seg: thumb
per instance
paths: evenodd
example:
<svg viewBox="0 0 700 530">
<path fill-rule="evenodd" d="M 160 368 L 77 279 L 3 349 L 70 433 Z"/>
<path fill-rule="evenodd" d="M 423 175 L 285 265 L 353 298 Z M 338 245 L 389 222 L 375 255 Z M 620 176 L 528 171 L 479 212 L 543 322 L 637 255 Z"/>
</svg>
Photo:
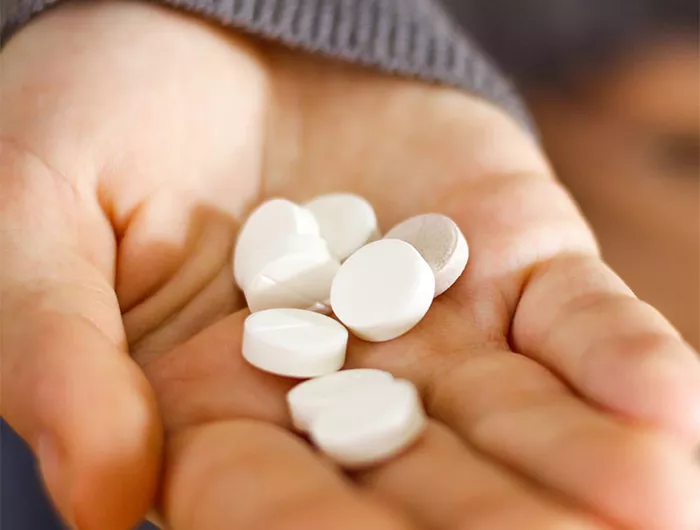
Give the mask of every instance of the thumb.
<svg viewBox="0 0 700 530">
<path fill-rule="evenodd" d="M 85 236 L 85 230 L 75 228 L 82 224 L 82 212 L 75 202 L 68 208 L 62 206 L 62 184 L 39 178 L 41 188 L 49 188 L 52 201 L 47 201 L 22 174 L 6 179 L 8 167 L 1 163 L 0 174 L 3 192 L 0 196 L 0 255 L 2 259 L 0 270 L 0 379 L 2 383 L 3 415 L 11 426 L 30 444 L 38 458 L 45 484 L 57 508 L 70 525 L 81 530 L 123 530 L 137 524 L 153 501 L 157 485 L 162 438 L 155 400 L 146 379 L 127 353 L 119 308 L 112 286 L 93 261 L 110 261 L 92 256 L 92 261 L 81 255 L 75 233 Z"/>
<path fill-rule="evenodd" d="M 154 495 L 159 462 L 160 437 L 156 421 L 156 410 L 148 388 L 137 368 L 98 331 L 76 317 L 57 314 L 38 315 L 34 312 L 2 319 L 3 336 L 2 353 L 3 409 L 7 420 L 30 444 L 36 453 L 46 485 L 58 509 L 70 524 L 82 530 L 125 529 L 136 523 L 146 512 Z"/>
</svg>

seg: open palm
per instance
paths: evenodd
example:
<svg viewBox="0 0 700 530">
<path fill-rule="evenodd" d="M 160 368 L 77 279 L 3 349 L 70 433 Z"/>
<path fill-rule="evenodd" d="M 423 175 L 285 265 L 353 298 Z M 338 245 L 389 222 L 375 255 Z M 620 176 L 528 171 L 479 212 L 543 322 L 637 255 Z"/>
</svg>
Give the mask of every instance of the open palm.
<svg viewBox="0 0 700 530">
<path fill-rule="evenodd" d="M 37 451 L 47 485 L 62 513 L 80 529 L 124 529 L 145 513 L 157 490 L 164 517 L 175 530 L 290 529 L 607 529 L 694 530 L 700 523 L 696 499 L 700 477 L 689 450 L 700 437 L 700 370 L 692 352 L 658 313 L 638 300 L 600 259 L 591 233 L 528 136 L 496 107 L 455 91 L 389 78 L 234 37 L 194 19 L 147 5 L 111 3 L 88 6 L 62 6 L 22 32 L 3 52 L 1 148 L 3 414 Z M 245 303 L 233 284 L 230 257 L 238 225 L 250 208 L 273 195 L 302 201 L 338 189 L 362 194 L 374 204 L 384 229 L 412 214 L 439 211 L 457 220 L 470 242 L 473 258 L 463 278 L 434 304 L 426 319 L 406 337 L 385 344 L 349 343 L 348 367 L 380 367 L 417 384 L 432 422 L 415 448 L 384 465 L 347 477 L 291 431 L 283 397 L 294 382 L 259 372 L 243 362 L 239 351 Z"/>
</svg>

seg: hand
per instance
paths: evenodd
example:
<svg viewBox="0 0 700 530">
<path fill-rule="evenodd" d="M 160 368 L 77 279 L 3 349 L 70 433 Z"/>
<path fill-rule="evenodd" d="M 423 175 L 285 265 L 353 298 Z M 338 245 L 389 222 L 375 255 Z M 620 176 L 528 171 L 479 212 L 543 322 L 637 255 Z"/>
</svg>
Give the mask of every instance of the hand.
<svg viewBox="0 0 700 530">
<path fill-rule="evenodd" d="M 692 352 L 657 312 L 640 302 L 600 260 L 593 237 L 533 143 L 509 118 L 491 105 L 455 91 L 385 77 L 232 36 L 195 19 L 145 4 L 63 5 L 21 32 L 2 53 L 0 177 L 3 413 L 37 453 L 47 486 L 63 515 L 81 530 L 123 530 L 144 515 L 158 489 L 160 507 L 173 530 L 293 529 L 372 530 L 475 528 L 517 530 L 609 529 L 694 530 L 700 523 L 696 499 L 700 477 L 689 448 L 700 439 L 700 370 Z M 277 194 L 300 200 L 340 188 L 360 193 L 374 203 L 385 228 L 412 214 L 438 210 L 456 219 L 471 243 L 472 260 L 464 277 L 434 305 L 425 321 L 403 338 L 380 346 L 351 341 L 348 366 L 378 366 L 417 383 L 432 420 L 425 437 L 411 450 L 383 466 L 348 477 L 339 472 L 290 431 L 283 395 L 293 383 L 251 369 L 239 356 L 244 301 L 231 283 L 230 256 L 238 223 L 256 202 Z"/>
</svg>

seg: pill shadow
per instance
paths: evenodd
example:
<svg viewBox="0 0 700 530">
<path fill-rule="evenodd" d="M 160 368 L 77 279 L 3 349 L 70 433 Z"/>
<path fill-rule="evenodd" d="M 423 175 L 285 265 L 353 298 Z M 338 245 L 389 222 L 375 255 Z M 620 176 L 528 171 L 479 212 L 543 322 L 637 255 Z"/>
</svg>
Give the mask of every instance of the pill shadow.
<svg viewBox="0 0 700 530">
<path fill-rule="evenodd" d="M 145 205 L 121 234 L 116 280 L 116 289 L 132 354 L 141 364 L 185 341 L 226 316 L 244 307 L 244 297 L 235 285 L 232 272 L 232 252 L 239 227 L 238 220 L 227 213 L 208 206 L 197 205 L 185 210 L 169 209 L 162 211 Z"/>
</svg>

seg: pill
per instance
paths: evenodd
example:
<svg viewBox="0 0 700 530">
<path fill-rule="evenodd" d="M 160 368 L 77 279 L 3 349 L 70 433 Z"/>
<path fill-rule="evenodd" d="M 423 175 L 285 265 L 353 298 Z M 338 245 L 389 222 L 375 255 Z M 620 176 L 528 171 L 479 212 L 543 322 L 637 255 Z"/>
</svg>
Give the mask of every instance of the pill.
<svg viewBox="0 0 700 530">
<path fill-rule="evenodd" d="M 284 259 L 293 256 L 300 258 L 304 256 L 332 256 L 324 239 L 319 236 L 293 234 L 275 239 L 258 242 L 257 246 L 248 248 L 245 252 L 241 251 L 237 253 L 237 262 L 236 266 L 240 279 L 239 287 L 245 291 L 250 283 L 264 268 L 278 260 Z"/>
<path fill-rule="evenodd" d="M 244 292 L 249 309 L 253 312 L 276 308 L 288 308 L 309 309 L 324 313 L 329 313 L 328 301 L 333 280 L 339 270 L 340 264 L 330 253 L 322 240 L 323 246 L 299 248 L 295 251 L 281 252 L 273 259 L 269 260 L 265 266 L 248 282 Z M 301 236 L 307 238 L 311 236 Z"/>
<path fill-rule="evenodd" d="M 331 254 L 325 241 L 319 236 L 295 234 L 269 241 L 260 242 L 258 246 L 238 254 L 237 267 L 241 280 L 239 286 L 245 292 L 249 287 L 254 278 L 266 270 L 286 271 L 286 276 L 291 276 L 303 272 L 308 266 L 308 262 L 329 261 L 339 264 Z"/>
<path fill-rule="evenodd" d="M 333 281 L 331 291 L 331 307 L 338 318 L 358 337 L 371 342 L 382 342 L 397 338 L 411 329 L 423 318 L 431 306 L 435 289 L 435 277 L 430 267 L 414 247 L 403 241 L 395 239 L 384 239 L 366 245 L 350 257 L 340 268 Z"/>
<path fill-rule="evenodd" d="M 313 300 L 287 288 L 284 284 L 273 281 L 263 276 L 258 276 L 253 281 L 249 287 L 244 293 L 248 307 L 251 313 L 255 313 L 266 310 L 287 308 L 294 309 L 299 309 L 328 314 L 324 307 L 313 302 Z"/>
<path fill-rule="evenodd" d="M 308 311 L 296 309 L 272 309 L 252 314 L 245 320 L 242 349 L 243 357 L 252 365 L 264 371 L 278 375 L 296 378 L 310 378 L 329 374 L 338 371 L 344 365 L 348 338 L 348 332 L 339 322 L 327 316 Z"/>
<path fill-rule="evenodd" d="M 372 369 L 356 369 L 337 372 L 329 375 L 309 380 L 294 387 L 287 395 L 287 401 L 294 428 L 307 433 L 312 422 L 323 410 L 332 405 L 359 398 L 376 386 L 393 382 L 393 376 L 388 372 Z"/>
<path fill-rule="evenodd" d="M 251 255 L 255 255 L 260 248 L 274 245 L 276 241 L 295 235 L 320 236 L 320 230 L 314 216 L 308 210 L 285 199 L 274 199 L 264 203 L 252 212 L 240 230 L 234 253 L 234 279 L 241 289 L 245 289 L 247 283 L 254 275 L 256 271 L 251 269 L 256 262 L 251 262 Z"/>
<path fill-rule="evenodd" d="M 426 214 L 410 218 L 394 227 L 386 234 L 385 238 L 402 240 L 414 246 L 431 267 L 435 276 L 435 297 L 441 295 L 455 283 L 465 270 L 469 257 L 469 249 L 466 239 L 456 223 L 450 218 L 440 214 Z"/>
<path fill-rule="evenodd" d="M 426 419 L 420 398 L 413 384 L 407 381 L 400 380 L 389 384 L 377 385 L 368 390 L 363 397 L 345 401 L 325 408 L 311 424 L 310 435 L 313 442 L 320 450 L 343 467 L 353 469 L 375 465 L 395 456 L 416 441 L 426 426 Z"/>
<path fill-rule="evenodd" d="M 321 196 L 304 205 L 314 216 L 319 226 L 321 236 L 326 240 L 333 255 L 342 262 L 364 245 L 378 238 L 379 232 L 376 214 L 369 202 L 360 196 L 348 193 L 336 193 Z"/>
</svg>

